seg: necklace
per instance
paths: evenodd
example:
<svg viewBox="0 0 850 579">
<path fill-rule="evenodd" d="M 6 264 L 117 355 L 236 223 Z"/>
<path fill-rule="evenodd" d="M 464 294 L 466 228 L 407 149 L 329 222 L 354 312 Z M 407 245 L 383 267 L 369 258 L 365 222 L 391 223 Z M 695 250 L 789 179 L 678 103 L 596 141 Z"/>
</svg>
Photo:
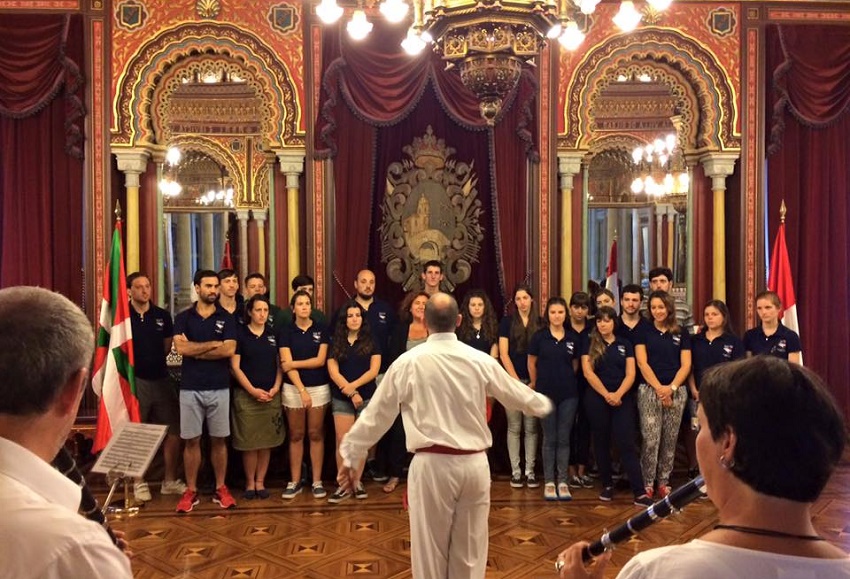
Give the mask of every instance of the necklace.
<svg viewBox="0 0 850 579">
<path fill-rule="evenodd" d="M 749 534 L 779 538 L 786 538 L 809 541 L 824 541 L 825 539 L 817 535 L 803 535 L 745 526 L 718 524 L 714 526 L 714 530 L 729 530 Z"/>
</svg>

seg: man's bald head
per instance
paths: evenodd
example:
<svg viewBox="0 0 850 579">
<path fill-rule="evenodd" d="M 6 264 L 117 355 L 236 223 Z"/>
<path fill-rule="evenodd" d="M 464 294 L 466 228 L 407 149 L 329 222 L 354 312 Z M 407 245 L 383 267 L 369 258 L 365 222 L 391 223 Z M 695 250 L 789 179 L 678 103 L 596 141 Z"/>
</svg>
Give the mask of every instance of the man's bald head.
<svg viewBox="0 0 850 579">
<path fill-rule="evenodd" d="M 430 333 L 450 332 L 454 332 L 458 324 L 458 319 L 459 309 L 456 300 L 449 294 L 439 292 L 431 296 L 426 304 L 425 311 L 425 323 Z"/>
</svg>

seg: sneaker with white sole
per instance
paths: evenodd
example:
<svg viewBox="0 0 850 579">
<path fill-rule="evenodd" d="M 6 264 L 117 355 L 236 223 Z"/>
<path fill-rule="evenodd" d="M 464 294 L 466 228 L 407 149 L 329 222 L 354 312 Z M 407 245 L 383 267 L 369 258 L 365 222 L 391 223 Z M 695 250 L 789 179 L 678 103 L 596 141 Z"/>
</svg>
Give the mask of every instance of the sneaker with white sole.
<svg viewBox="0 0 850 579">
<path fill-rule="evenodd" d="M 217 488 L 211 502 L 218 504 L 223 509 L 236 508 L 236 503 L 229 490 L 225 485 L 220 486 L 222 487 Z"/>
<path fill-rule="evenodd" d="M 535 474 L 533 472 L 526 475 L 526 484 L 528 488 L 537 488 L 541 485 Z"/>
<path fill-rule="evenodd" d="M 345 490 L 340 487 L 335 490 L 328 499 L 328 503 L 333 504 L 338 504 L 351 497 L 351 493 L 349 491 Z"/>
<path fill-rule="evenodd" d="M 368 495 L 364 487 L 361 482 L 355 489 L 354 493 L 355 499 L 362 500 L 368 498 Z"/>
<path fill-rule="evenodd" d="M 544 486 L 544 499 L 548 501 L 553 501 L 558 500 L 558 496 L 556 487 L 555 483 L 551 482 L 547 482 Z"/>
<path fill-rule="evenodd" d="M 326 497 L 327 493 L 323 486 L 323 483 L 319 481 L 312 484 L 312 494 L 315 499 L 320 499 Z"/>
<path fill-rule="evenodd" d="M 302 490 L 302 484 L 295 482 L 289 482 L 286 487 L 282 494 L 282 498 L 286 500 L 294 499 L 296 495 L 300 494 Z"/>
<path fill-rule="evenodd" d="M 569 486 L 566 482 L 560 482 L 557 488 L 558 500 L 563 501 L 568 501 L 572 500 L 572 497 Z"/>
<path fill-rule="evenodd" d="M 198 492 L 187 489 L 177 504 L 176 508 L 176 512 L 181 513 L 187 513 L 192 511 L 194 506 L 199 503 Z"/>
<path fill-rule="evenodd" d="M 523 488 L 523 478 L 521 474 L 516 474 L 511 476 L 510 485 L 513 488 Z"/>
<path fill-rule="evenodd" d="M 599 495 L 599 500 L 608 502 L 612 500 L 614 495 L 614 490 L 613 486 L 607 486 L 602 489 Z"/>
<path fill-rule="evenodd" d="M 161 486 L 161 495 L 182 495 L 185 491 L 187 487 L 185 483 L 181 479 L 177 479 L 172 481 L 162 481 Z"/>
<path fill-rule="evenodd" d="M 134 483 L 134 497 L 137 502 L 148 502 L 152 500 L 152 497 L 148 483 L 142 481 Z"/>
</svg>

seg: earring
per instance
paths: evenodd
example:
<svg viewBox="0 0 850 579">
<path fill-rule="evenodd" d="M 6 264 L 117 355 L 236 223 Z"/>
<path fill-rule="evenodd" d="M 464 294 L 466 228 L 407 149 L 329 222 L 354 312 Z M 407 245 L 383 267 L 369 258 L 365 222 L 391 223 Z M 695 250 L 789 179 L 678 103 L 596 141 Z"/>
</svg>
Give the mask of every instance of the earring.
<svg viewBox="0 0 850 579">
<path fill-rule="evenodd" d="M 727 460 L 725 456 L 721 455 L 719 458 L 719 461 L 722 467 L 727 470 L 734 468 L 735 464 L 735 463 L 734 459 L 730 460 L 727 463 Z"/>
</svg>

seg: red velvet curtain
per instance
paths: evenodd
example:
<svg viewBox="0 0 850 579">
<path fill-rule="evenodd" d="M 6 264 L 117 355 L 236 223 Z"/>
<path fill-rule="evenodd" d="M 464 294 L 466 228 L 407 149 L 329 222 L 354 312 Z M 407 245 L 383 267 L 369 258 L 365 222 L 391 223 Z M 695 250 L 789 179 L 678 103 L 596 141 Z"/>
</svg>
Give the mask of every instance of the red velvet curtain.
<svg viewBox="0 0 850 579">
<path fill-rule="evenodd" d="M 470 287 L 481 287 L 490 293 L 498 309 L 510 287 L 527 276 L 526 185 L 528 159 L 536 160 L 535 108 L 537 85 L 531 73 L 524 74 L 516 91 L 506 99 L 503 113 L 493 130 L 479 117 L 478 100 L 463 86 L 455 72 L 446 72 L 440 59 L 429 52 L 413 59 L 399 48 L 402 31 L 377 25 L 366 42 L 352 44 L 339 29 L 328 29 L 324 36 L 322 94 L 315 134 L 317 154 L 334 158 L 335 213 L 335 256 L 333 304 L 342 303 L 358 269 L 369 266 L 376 274 L 381 296 L 394 302 L 402 296 L 400 285 L 390 282 L 381 261 L 381 244 L 378 230 L 388 165 L 405 157 L 401 148 L 425 133 L 427 125 L 450 146 L 458 149 L 453 158 L 461 162 L 473 162 L 478 178 L 477 187 L 483 210 L 484 241 L 470 280 L 457 289 L 458 296 Z"/>
<path fill-rule="evenodd" d="M 850 236 L 847 231 L 850 220 L 850 28 L 835 26 L 782 26 L 767 28 L 767 71 L 773 80 L 767 104 L 772 115 L 771 152 L 767 160 L 768 186 L 768 241 L 772 246 L 779 223 L 779 208 L 783 199 L 787 206 L 786 237 L 795 286 L 805 364 L 824 377 L 846 414 L 850 417 L 850 322 Z"/>
<path fill-rule="evenodd" d="M 84 52 L 82 15 L 32 15 L 4 14 L 0 26 L 0 286 L 27 284 L 51 288 L 82 304 L 85 284 L 83 266 L 84 208 L 82 142 L 81 124 L 84 114 L 82 98 L 83 84 L 81 73 Z"/>
</svg>

